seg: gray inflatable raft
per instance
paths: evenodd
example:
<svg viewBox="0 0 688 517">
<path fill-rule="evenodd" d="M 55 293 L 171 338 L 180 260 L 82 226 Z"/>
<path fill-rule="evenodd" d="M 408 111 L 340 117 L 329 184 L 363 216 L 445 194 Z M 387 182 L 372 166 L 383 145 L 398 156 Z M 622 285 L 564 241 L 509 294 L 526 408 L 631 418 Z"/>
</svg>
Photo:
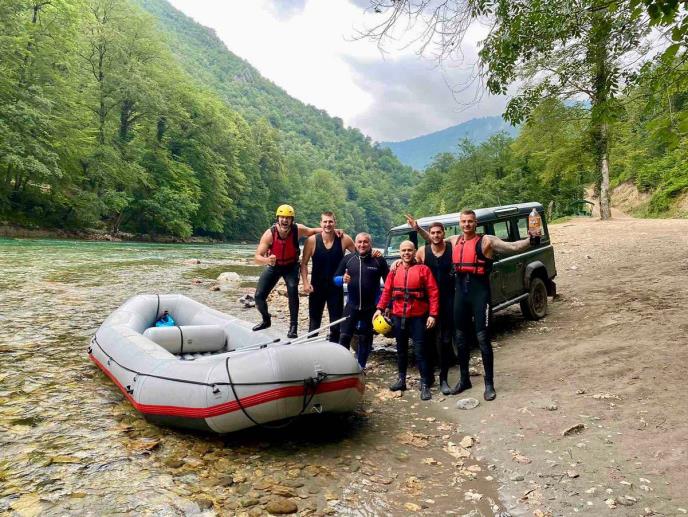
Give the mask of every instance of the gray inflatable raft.
<svg viewBox="0 0 688 517">
<path fill-rule="evenodd" d="M 348 350 L 323 338 L 288 340 L 272 329 L 253 332 L 249 323 L 215 310 L 182 295 L 138 295 L 128 300 L 108 317 L 91 340 L 88 356 L 120 389 L 133 406 L 149 420 L 160 424 L 226 433 L 315 412 L 350 412 L 356 407 L 364 392 L 364 374 Z M 174 327 L 153 327 L 166 310 L 178 325 Z"/>
</svg>

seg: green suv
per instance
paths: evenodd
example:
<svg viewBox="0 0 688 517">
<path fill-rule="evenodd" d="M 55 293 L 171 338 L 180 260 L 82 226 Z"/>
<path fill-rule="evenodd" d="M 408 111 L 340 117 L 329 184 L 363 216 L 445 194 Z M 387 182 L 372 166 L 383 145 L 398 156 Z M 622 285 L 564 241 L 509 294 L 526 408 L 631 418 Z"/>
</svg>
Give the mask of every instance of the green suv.
<svg viewBox="0 0 688 517">
<path fill-rule="evenodd" d="M 540 244 L 521 253 L 506 255 L 496 254 L 490 278 L 491 284 L 491 306 L 495 312 L 519 302 L 524 317 L 535 320 L 544 317 L 547 312 L 547 297 L 556 295 L 556 285 L 553 280 L 556 275 L 554 252 L 549 235 L 543 206 L 539 202 L 526 203 L 475 210 L 477 219 L 477 233 L 494 235 L 505 241 L 515 241 L 527 237 L 528 216 L 534 207 L 542 218 L 542 235 Z M 404 240 L 410 240 L 418 246 L 418 234 L 407 224 L 389 229 L 384 255 L 389 264 L 399 258 L 399 245 Z M 459 219 L 460 213 L 453 213 L 420 218 L 416 222 L 426 230 L 432 222 L 441 222 L 445 227 L 445 237 L 461 234 Z"/>
</svg>

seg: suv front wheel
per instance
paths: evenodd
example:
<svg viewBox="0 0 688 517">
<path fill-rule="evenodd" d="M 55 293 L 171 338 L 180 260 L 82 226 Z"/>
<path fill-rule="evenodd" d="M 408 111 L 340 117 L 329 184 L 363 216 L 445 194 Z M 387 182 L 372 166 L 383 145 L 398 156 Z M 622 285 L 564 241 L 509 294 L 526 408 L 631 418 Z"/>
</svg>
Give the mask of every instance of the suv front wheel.
<svg viewBox="0 0 688 517">
<path fill-rule="evenodd" d="M 534 277 L 531 279 L 528 297 L 520 302 L 520 308 L 525 318 L 532 320 L 537 320 L 543 318 L 547 312 L 547 289 L 543 280 L 539 277 Z"/>
</svg>

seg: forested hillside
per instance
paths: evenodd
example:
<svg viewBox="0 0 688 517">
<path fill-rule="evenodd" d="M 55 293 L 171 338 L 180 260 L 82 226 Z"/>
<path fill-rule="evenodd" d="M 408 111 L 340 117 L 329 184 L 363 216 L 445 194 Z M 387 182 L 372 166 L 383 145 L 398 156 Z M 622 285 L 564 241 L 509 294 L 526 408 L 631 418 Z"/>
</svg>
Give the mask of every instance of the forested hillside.
<svg viewBox="0 0 688 517">
<path fill-rule="evenodd" d="M 511 136 L 515 136 L 518 132 L 517 128 L 504 121 L 501 116 L 475 118 L 454 126 L 435 132 L 399 142 L 381 142 L 380 147 L 389 148 L 401 162 L 418 170 L 424 170 L 436 155 L 443 153 L 458 153 L 458 143 L 465 139 L 474 144 L 481 144 L 496 133 L 504 132 Z"/>
<path fill-rule="evenodd" d="M 211 31 L 199 26 L 164 2 L 146 1 L 137 6 L 127 0 L 56 0 L 49 2 L 23 0 L 0 3 L 0 217 L 12 223 L 75 229 L 92 228 L 187 237 L 195 233 L 234 239 L 254 238 L 272 221 L 276 205 L 287 201 L 296 207 L 299 221 L 316 225 L 320 210 L 335 209 L 341 227 L 381 233 L 400 217 L 415 177 L 412 169 L 402 166 L 390 151 L 376 149 L 358 130 L 344 129 L 342 121 L 299 102 L 262 77 L 250 65 L 228 52 Z"/>
</svg>

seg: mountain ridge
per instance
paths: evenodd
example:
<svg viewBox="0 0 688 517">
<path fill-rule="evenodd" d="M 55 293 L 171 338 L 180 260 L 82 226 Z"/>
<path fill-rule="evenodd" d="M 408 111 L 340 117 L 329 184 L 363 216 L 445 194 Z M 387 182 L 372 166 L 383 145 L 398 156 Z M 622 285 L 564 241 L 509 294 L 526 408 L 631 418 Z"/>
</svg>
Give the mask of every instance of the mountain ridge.
<svg viewBox="0 0 688 517">
<path fill-rule="evenodd" d="M 511 136 L 517 136 L 518 128 L 511 125 L 503 120 L 501 116 L 484 117 L 474 118 L 456 125 L 437 131 L 402 141 L 392 142 L 387 141 L 378 143 L 379 147 L 390 149 L 401 162 L 418 170 L 424 170 L 436 155 L 442 153 L 455 153 L 457 146 L 462 139 L 467 138 L 474 144 L 479 144 L 485 141 L 491 136 L 501 131 L 505 132 Z"/>
</svg>

